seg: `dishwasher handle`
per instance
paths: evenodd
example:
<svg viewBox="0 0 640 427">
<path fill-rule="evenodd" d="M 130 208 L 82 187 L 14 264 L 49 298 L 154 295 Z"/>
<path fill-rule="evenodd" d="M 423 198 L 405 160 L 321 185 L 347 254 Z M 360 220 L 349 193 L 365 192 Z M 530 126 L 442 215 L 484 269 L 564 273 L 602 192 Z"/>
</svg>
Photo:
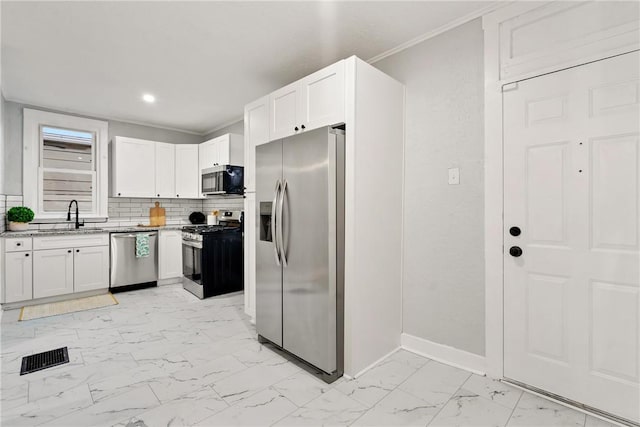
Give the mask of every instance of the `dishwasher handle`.
<svg viewBox="0 0 640 427">
<path fill-rule="evenodd" d="M 136 234 L 145 234 L 151 237 L 157 236 L 157 232 L 155 233 L 145 233 L 141 232 L 143 233 L 132 233 L 134 234 L 128 233 L 130 234 L 122 233 L 112 233 L 112 236 L 110 237 L 117 238 L 132 238 L 136 237 Z"/>
</svg>

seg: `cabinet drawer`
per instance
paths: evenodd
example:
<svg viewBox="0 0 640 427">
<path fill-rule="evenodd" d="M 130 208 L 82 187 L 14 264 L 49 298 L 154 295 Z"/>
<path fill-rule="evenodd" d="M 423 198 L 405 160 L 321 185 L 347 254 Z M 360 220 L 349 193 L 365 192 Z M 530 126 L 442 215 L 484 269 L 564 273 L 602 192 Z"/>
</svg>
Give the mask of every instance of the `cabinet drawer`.
<svg viewBox="0 0 640 427">
<path fill-rule="evenodd" d="M 24 238 L 9 238 L 5 239 L 5 251 L 8 252 L 24 251 L 28 251 L 32 249 L 32 237 L 26 237 Z"/>
<path fill-rule="evenodd" d="M 64 235 L 41 237 L 35 237 L 33 240 L 33 249 L 38 250 L 85 247 L 92 246 L 107 246 L 109 243 L 109 236 L 107 232 L 102 234 L 75 235 L 73 236 Z"/>
</svg>

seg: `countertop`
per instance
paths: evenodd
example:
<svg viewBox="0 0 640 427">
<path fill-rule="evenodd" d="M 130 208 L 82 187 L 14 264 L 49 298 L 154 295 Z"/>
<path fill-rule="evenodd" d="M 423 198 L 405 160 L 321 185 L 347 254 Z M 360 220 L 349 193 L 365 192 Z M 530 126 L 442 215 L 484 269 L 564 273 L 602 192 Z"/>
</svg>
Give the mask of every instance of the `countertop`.
<svg viewBox="0 0 640 427">
<path fill-rule="evenodd" d="M 181 230 L 184 225 L 177 225 L 170 225 L 154 227 L 129 226 L 117 227 L 93 228 L 90 227 L 86 228 L 83 227 L 77 230 L 73 229 L 58 229 L 38 230 L 16 231 L 7 231 L 0 233 L 0 238 L 23 237 L 42 237 L 56 235 L 77 235 L 126 232 L 147 232 L 163 230 Z"/>
</svg>

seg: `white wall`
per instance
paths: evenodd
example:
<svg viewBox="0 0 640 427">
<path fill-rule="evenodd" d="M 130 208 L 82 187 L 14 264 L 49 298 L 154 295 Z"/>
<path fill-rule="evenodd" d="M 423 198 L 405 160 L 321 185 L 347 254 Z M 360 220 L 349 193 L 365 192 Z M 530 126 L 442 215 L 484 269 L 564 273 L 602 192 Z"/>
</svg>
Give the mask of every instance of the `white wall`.
<svg viewBox="0 0 640 427">
<path fill-rule="evenodd" d="M 206 141 L 213 138 L 229 133 L 244 135 L 244 122 L 242 119 L 238 121 L 229 125 L 207 134 L 203 137 L 202 141 Z"/>
<path fill-rule="evenodd" d="M 421 338 L 481 355 L 485 352 L 484 304 L 485 300 L 484 268 L 483 203 L 484 192 L 483 175 L 483 30 L 478 19 L 377 62 L 375 66 L 406 85 L 406 111 L 403 302 L 403 332 Z M 460 167 L 460 186 L 447 185 L 448 167 Z M 388 206 L 391 217 L 396 206 Z"/>
</svg>

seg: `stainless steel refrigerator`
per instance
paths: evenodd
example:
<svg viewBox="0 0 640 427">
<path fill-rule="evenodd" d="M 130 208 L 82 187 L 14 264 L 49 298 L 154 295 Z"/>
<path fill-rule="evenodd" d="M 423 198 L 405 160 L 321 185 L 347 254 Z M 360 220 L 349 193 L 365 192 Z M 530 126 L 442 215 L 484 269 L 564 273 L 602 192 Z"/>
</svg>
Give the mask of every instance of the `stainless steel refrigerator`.
<svg viewBox="0 0 640 427">
<path fill-rule="evenodd" d="M 258 234 L 256 241 L 256 323 L 260 341 L 269 341 L 318 369 L 317 374 L 329 383 L 341 376 L 343 371 L 344 208 L 344 131 L 328 127 L 310 131 L 256 147 L 256 199 Z"/>
</svg>

